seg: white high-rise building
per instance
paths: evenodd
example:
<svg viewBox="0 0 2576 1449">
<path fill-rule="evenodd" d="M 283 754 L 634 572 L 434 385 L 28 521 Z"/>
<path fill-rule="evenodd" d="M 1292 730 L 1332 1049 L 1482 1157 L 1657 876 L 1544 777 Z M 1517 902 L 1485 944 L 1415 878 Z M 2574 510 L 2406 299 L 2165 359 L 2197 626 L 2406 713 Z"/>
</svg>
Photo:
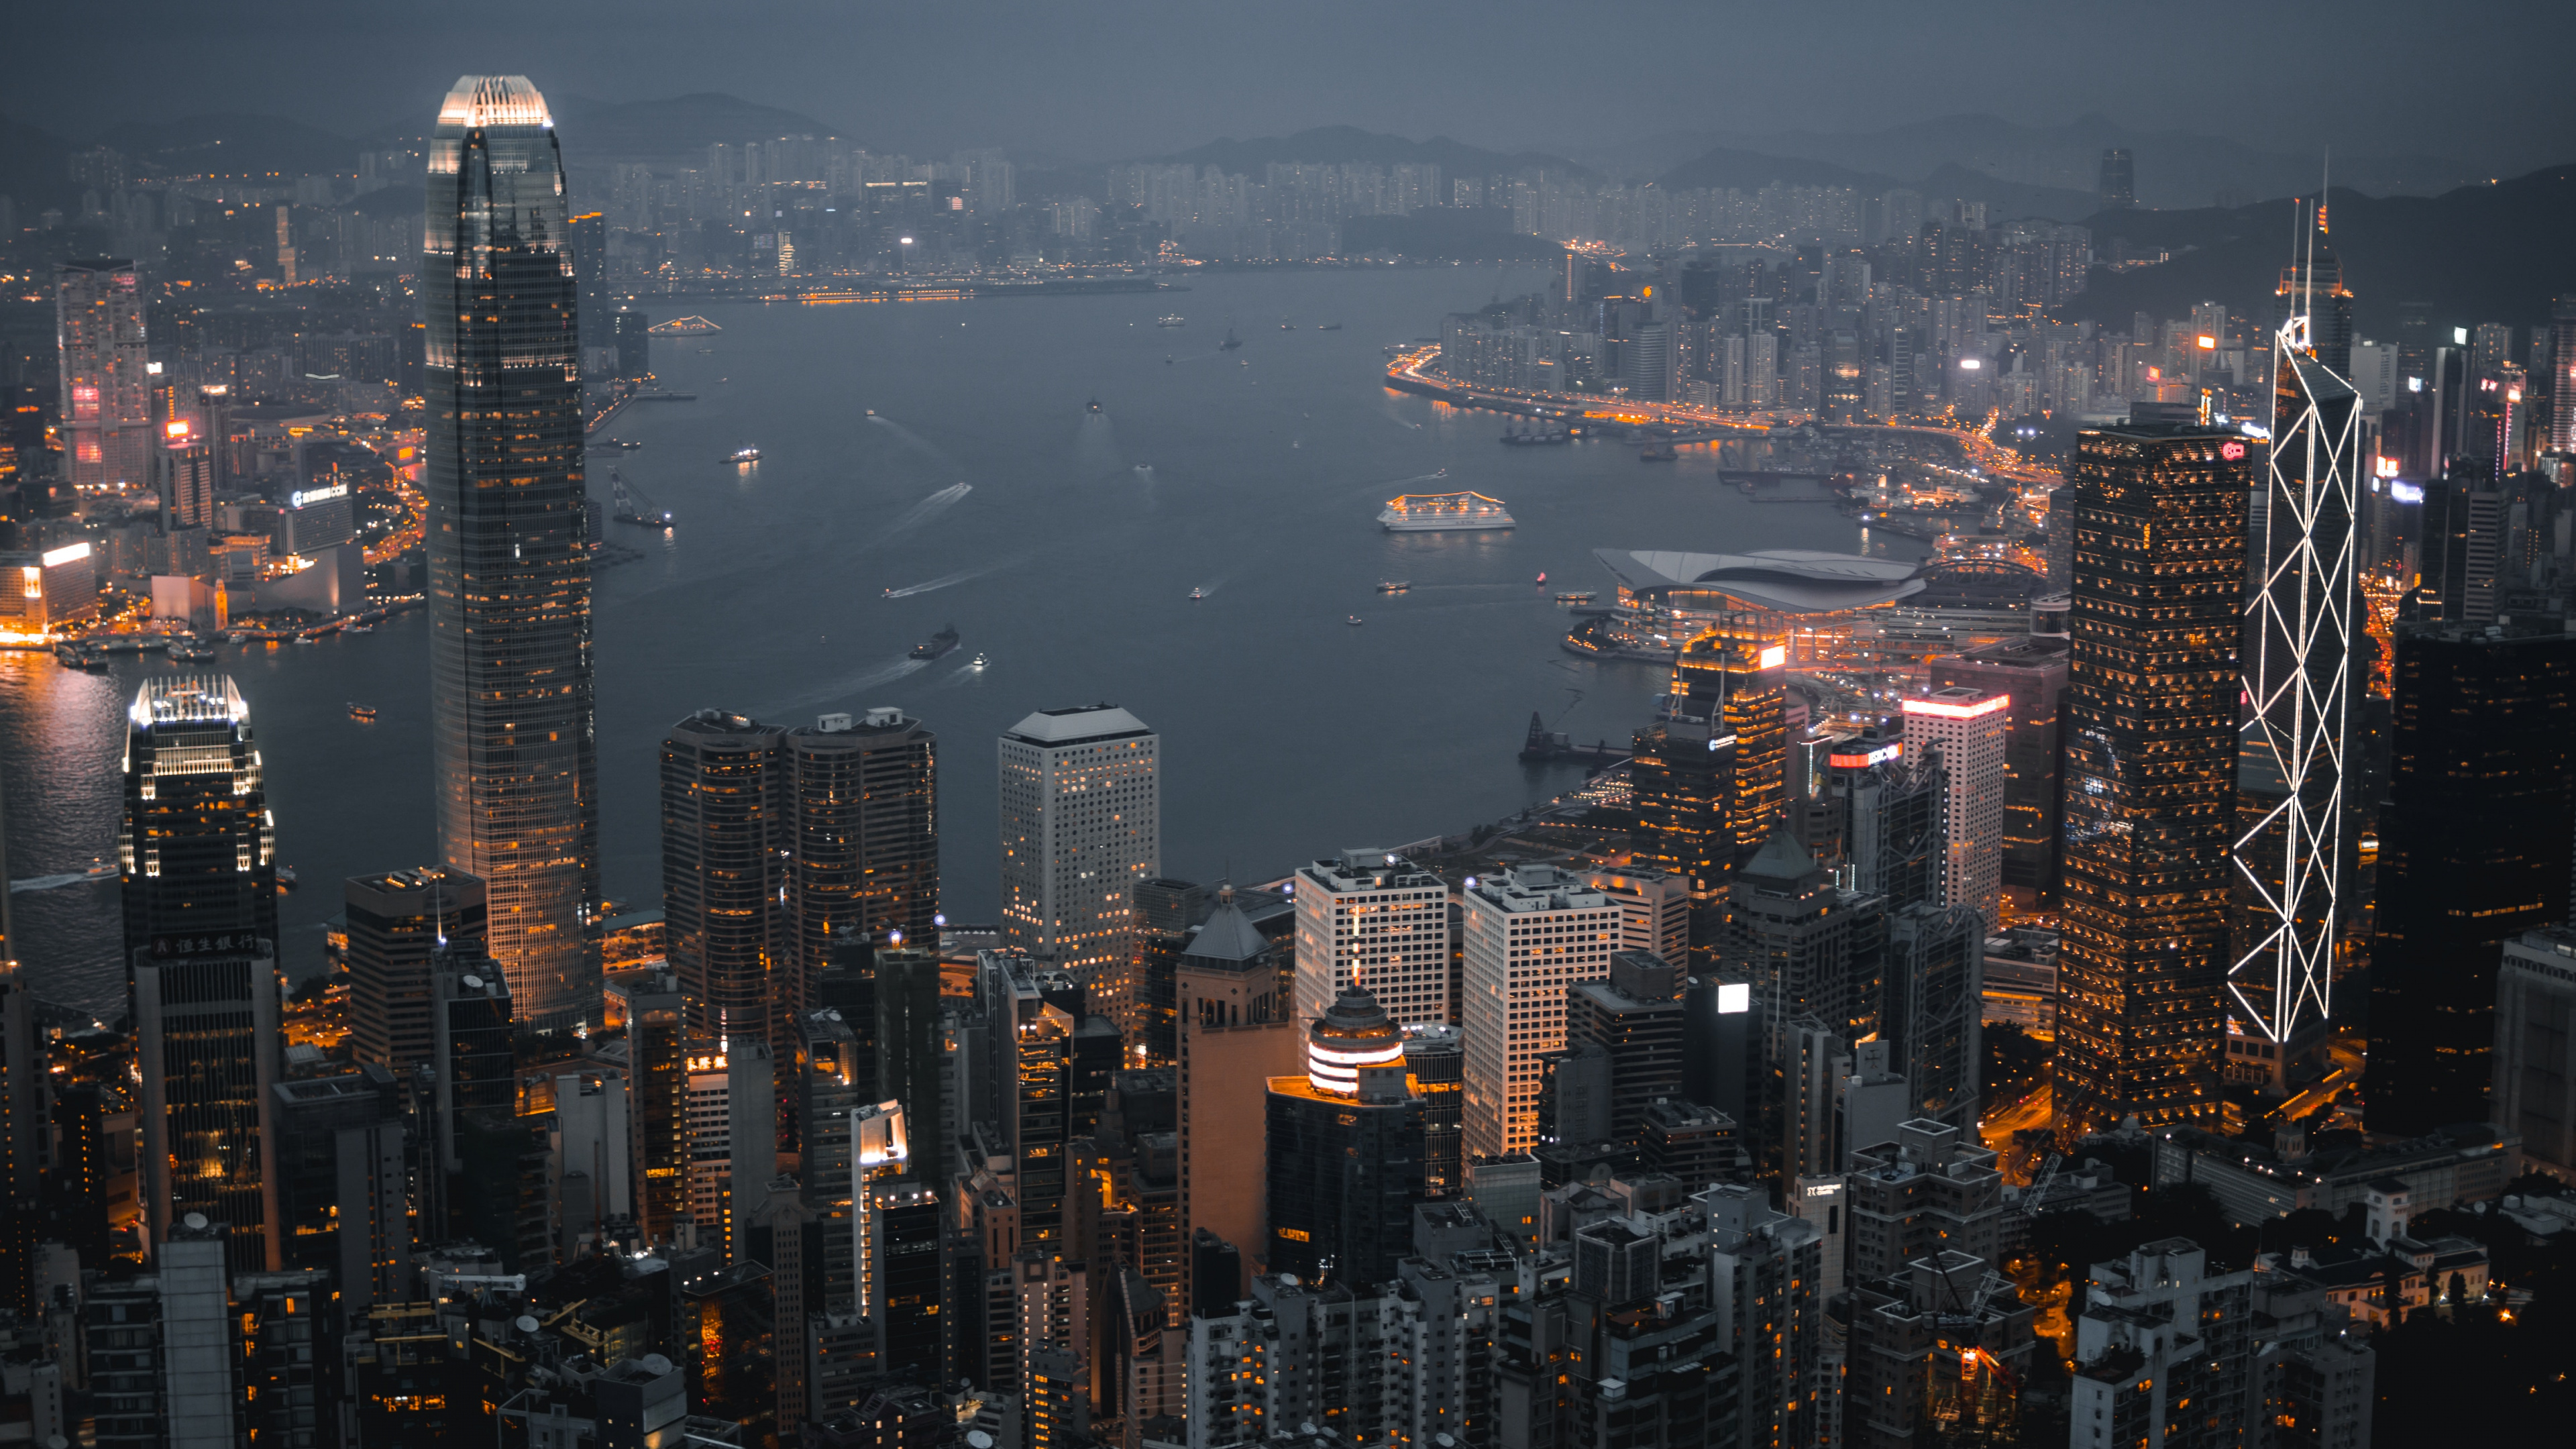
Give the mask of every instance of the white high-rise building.
<svg viewBox="0 0 2576 1449">
<path fill-rule="evenodd" d="M 1685 875 L 1649 869 L 1591 871 L 1587 878 L 1588 885 L 1609 897 L 1620 918 L 1618 949 L 1650 952 L 1674 968 L 1687 971 L 1690 902 L 1689 881 Z"/>
<path fill-rule="evenodd" d="M 1292 893 L 1297 914 L 1294 1012 L 1299 1022 L 1318 1020 L 1345 988 L 1356 984 L 1371 993 L 1390 1017 L 1405 1026 L 1446 1024 L 1451 1018 L 1447 892 L 1445 882 L 1395 855 L 1372 849 L 1346 849 L 1338 859 L 1320 860 L 1298 868 Z"/>
<path fill-rule="evenodd" d="M 1943 811 L 1946 840 L 1942 880 L 1942 904 L 1975 908 L 1989 930 L 1998 922 L 2001 899 L 2002 839 L 2007 775 L 2006 748 L 2011 729 L 2010 695 L 1959 685 L 1904 703 L 1904 761 L 1919 768 L 1928 749 L 1938 749 L 1945 777 Z"/>
<path fill-rule="evenodd" d="M 1159 737 L 1126 709 L 1103 705 L 1034 712 L 999 739 L 1002 913 L 1005 945 L 1070 971 L 1087 986 L 1121 957 L 1129 937 L 1133 885 L 1159 875 Z"/>
<path fill-rule="evenodd" d="M 688 1202 L 702 1246 L 724 1246 L 735 1262 L 743 1258 L 745 1224 L 738 1213 L 757 1201 L 776 1172 L 775 1089 L 772 1054 L 766 1044 L 753 1037 L 727 1037 L 714 1042 L 695 1041 L 686 1055 L 687 1085 L 686 1133 Z M 738 1162 L 737 1146 L 747 1154 Z"/>
<path fill-rule="evenodd" d="M 1574 875 L 1546 866 L 1525 866 L 1469 882 L 1465 895 L 1464 961 L 1461 989 L 1465 1087 L 1462 1152 L 1473 1156 L 1528 1151 L 1536 1142 L 1541 1056 L 1563 1048 L 1568 986 L 1606 978 L 1610 956 L 1620 948 L 1621 913 L 1610 897 Z"/>
</svg>

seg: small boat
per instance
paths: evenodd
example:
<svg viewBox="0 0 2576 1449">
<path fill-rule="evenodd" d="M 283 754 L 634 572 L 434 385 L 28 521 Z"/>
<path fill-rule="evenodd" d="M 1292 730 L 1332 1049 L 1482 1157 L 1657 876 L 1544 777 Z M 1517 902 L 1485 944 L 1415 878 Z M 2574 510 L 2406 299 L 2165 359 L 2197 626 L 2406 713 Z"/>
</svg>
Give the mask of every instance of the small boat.
<svg viewBox="0 0 2576 1449">
<path fill-rule="evenodd" d="M 1194 587 L 1189 594 L 1189 599 L 1194 602 L 1204 600 L 1207 596 L 1206 590 L 1202 587 Z"/>
<path fill-rule="evenodd" d="M 1165 361 L 1167 366 L 1176 364 L 1173 356 L 1167 354 Z"/>
<path fill-rule="evenodd" d="M 1087 411 L 1096 414 L 1102 411 L 1102 406 L 1098 399 L 1095 397 L 1088 402 Z"/>
<path fill-rule="evenodd" d="M 293 637 L 293 642 L 298 645 L 317 645 L 319 641 L 315 635 L 299 633 Z"/>
<path fill-rule="evenodd" d="M 1651 462 L 1676 461 L 1678 456 L 1675 446 L 1669 442 L 1652 442 L 1641 448 L 1639 456 L 1641 461 Z"/>
<path fill-rule="evenodd" d="M 1225 338 L 1220 344 L 1220 351 L 1230 351 L 1238 349 L 1243 345 L 1230 324 Z"/>
<path fill-rule="evenodd" d="M 909 657 L 924 660 L 935 660 L 956 649 L 959 643 L 959 635 L 953 624 L 944 628 L 929 639 L 913 647 Z"/>
<path fill-rule="evenodd" d="M 369 624 L 354 624 L 345 627 L 342 632 L 348 634 L 371 634 L 376 626 Z"/>
<path fill-rule="evenodd" d="M 986 655 L 979 653 L 970 662 L 970 668 L 981 669 L 986 667 L 988 661 Z"/>
<path fill-rule="evenodd" d="M 1409 591 L 1410 584 L 1408 580 L 1382 580 L 1376 586 L 1377 591 L 1383 594 L 1397 594 Z"/>
<path fill-rule="evenodd" d="M 1320 331 L 1337 331 L 1343 329 L 1343 324 L 1336 322 L 1327 324 L 1320 324 L 1317 329 Z"/>
<path fill-rule="evenodd" d="M 1593 591 L 1570 591 L 1557 593 L 1553 596 L 1556 602 L 1566 604 L 1587 604 L 1593 601 L 1596 596 Z"/>
<path fill-rule="evenodd" d="M 865 410 L 865 415 L 871 417 L 877 416 L 876 410 L 870 408 Z"/>
<path fill-rule="evenodd" d="M 736 465 L 755 464 L 761 460 L 761 453 L 757 447 L 746 445 L 737 449 L 724 460 L 729 464 Z"/>
<path fill-rule="evenodd" d="M 117 878 L 121 873 L 121 868 L 117 863 L 109 861 L 102 857 L 95 856 L 82 873 L 85 880 L 93 881 Z"/>
<path fill-rule="evenodd" d="M 352 702 L 348 706 L 348 712 L 351 719 L 363 723 L 372 723 L 377 719 L 378 711 L 373 706 Z"/>
<path fill-rule="evenodd" d="M 1154 470 L 1152 465 L 1140 463 L 1134 466 L 1133 471 L 1141 475 L 1151 475 Z"/>
<path fill-rule="evenodd" d="M 1541 585 L 1545 584 L 1547 577 L 1546 573 L 1543 571 L 1537 575 L 1536 584 Z"/>
<path fill-rule="evenodd" d="M 702 347 L 695 350 L 698 355 L 713 355 L 716 349 Z"/>
<path fill-rule="evenodd" d="M 1295 330 L 1294 324 L 1284 319 L 1280 325 L 1280 330 L 1285 331 L 1290 331 Z"/>
<path fill-rule="evenodd" d="M 1156 325 L 1163 328 L 1175 328 L 1185 326 L 1186 318 L 1179 314 L 1166 314 L 1157 318 Z"/>
<path fill-rule="evenodd" d="M 1346 623 L 1352 626 L 1359 626 L 1364 624 L 1364 620 L 1359 616 L 1355 615 L 1351 615 L 1346 617 Z"/>
</svg>

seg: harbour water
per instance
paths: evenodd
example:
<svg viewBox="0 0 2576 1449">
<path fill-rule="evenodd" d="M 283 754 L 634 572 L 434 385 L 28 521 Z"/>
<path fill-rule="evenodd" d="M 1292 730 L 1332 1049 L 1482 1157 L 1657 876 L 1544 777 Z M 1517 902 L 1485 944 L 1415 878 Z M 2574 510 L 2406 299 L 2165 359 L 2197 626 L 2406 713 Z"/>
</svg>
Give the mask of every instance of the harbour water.
<svg viewBox="0 0 2576 1449">
<path fill-rule="evenodd" d="M 1498 818 L 1578 782 L 1582 767 L 1516 761 L 1533 709 L 1580 741 L 1624 738 L 1652 707 L 1657 667 L 1568 656 L 1556 590 L 1613 590 L 1592 548 L 1855 548 L 1856 527 L 1827 506 L 1758 506 L 1720 483 L 1708 448 L 1648 465 L 1631 445 L 1498 448 L 1505 421 L 1385 390 L 1382 347 L 1434 333 L 1443 314 L 1544 285 L 1538 271 L 1486 268 L 1226 273 L 1190 279 L 1188 293 L 812 307 L 686 302 L 724 331 L 654 340 L 662 384 L 700 400 L 627 410 L 604 431 L 643 447 L 592 455 L 593 488 L 604 497 L 608 464 L 677 520 L 668 533 L 612 523 L 612 539 L 645 556 L 598 572 L 595 605 L 604 883 L 621 906 L 658 905 L 657 745 L 672 720 L 711 705 L 793 725 L 824 712 L 899 705 L 939 734 L 943 904 L 952 921 L 996 915 L 996 735 L 1031 710 L 1107 700 L 1131 709 L 1163 735 L 1163 870 L 1192 879 L 1265 879 L 1343 846 L 1400 843 Z M 296 977 L 315 971 L 343 877 L 431 858 L 425 615 L 314 646 L 221 650 L 251 707 L 283 860 L 303 881 L 282 907 L 282 963 Z M 78 674 L 39 654 L 0 654 L 0 776 L 7 788 L 9 871 L 18 880 L 67 875 L 114 851 L 125 704 L 142 676 L 175 668 L 153 655 Z M 13 896 L 20 952 L 46 997 L 108 1016 L 123 1008 L 114 881 L 57 883 Z M 1395 494 L 1473 490 L 1505 501 L 1519 526 L 1510 532 L 1388 534 L 1375 520 Z M 928 663 L 908 651 L 952 623 L 961 646 Z M 744 443 L 762 452 L 753 466 L 722 461 Z M 351 719 L 351 701 L 378 707 L 374 724 Z M 1219 351 L 1230 321 L 1245 345 Z"/>
</svg>

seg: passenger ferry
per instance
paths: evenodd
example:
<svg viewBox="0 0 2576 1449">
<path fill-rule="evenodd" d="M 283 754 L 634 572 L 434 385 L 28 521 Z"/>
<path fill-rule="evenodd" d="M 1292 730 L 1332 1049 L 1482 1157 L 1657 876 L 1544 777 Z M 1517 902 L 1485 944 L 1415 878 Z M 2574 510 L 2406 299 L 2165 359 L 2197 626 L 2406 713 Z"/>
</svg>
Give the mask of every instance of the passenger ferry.
<svg viewBox="0 0 2576 1449">
<path fill-rule="evenodd" d="M 1387 531 L 1442 531 L 1510 529 L 1516 524 L 1501 501 L 1473 492 L 1428 495 L 1404 495 L 1390 501 L 1378 518 Z"/>
<path fill-rule="evenodd" d="M 1179 314 L 1166 314 L 1157 319 L 1156 326 L 1163 328 L 1178 328 L 1186 325 L 1186 318 Z"/>
<path fill-rule="evenodd" d="M 378 710 L 372 706 L 352 701 L 348 706 L 348 712 L 351 719 L 363 723 L 374 723 L 378 716 Z"/>
</svg>

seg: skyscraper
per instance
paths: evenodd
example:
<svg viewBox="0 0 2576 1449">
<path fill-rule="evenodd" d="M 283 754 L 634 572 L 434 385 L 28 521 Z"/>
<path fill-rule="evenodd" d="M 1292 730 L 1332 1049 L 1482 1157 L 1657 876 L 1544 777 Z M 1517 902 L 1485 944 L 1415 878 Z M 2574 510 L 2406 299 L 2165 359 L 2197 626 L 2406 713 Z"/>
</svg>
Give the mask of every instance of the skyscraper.
<svg viewBox="0 0 2576 1449">
<path fill-rule="evenodd" d="M 506 973 L 522 1027 L 548 1031 L 597 1017 L 598 968 L 583 931 L 599 900 L 589 561 L 586 532 L 576 288 L 566 229 L 564 170 L 545 100 L 523 76 L 461 76 L 442 106 L 428 158 L 424 298 L 428 322 L 424 481 L 432 646 L 432 731 L 438 840 L 445 863 L 487 882 L 490 952 Z"/>
<path fill-rule="evenodd" d="M 650 1239 L 669 1236 L 675 1215 L 689 1211 L 688 1170 L 688 1038 L 684 1020 L 685 1000 L 675 973 L 651 968 L 618 973 L 607 983 L 608 1005 L 625 1028 L 625 1082 L 634 1212 L 638 1228 Z"/>
<path fill-rule="evenodd" d="M 1988 927 L 2000 921 L 2002 843 L 2007 779 L 2007 744 L 2011 726 L 2010 695 L 1954 685 L 1927 698 L 1903 700 L 1907 763 L 1917 766 L 1937 754 L 1944 783 L 1943 814 L 1944 859 L 1940 904 L 1974 910 Z"/>
<path fill-rule="evenodd" d="M 2275 292 L 2276 396 L 2279 360 L 2295 350 L 2324 366 L 2339 381 L 2351 376 L 2354 329 L 2352 317 L 2353 295 L 2344 282 L 2342 267 L 2328 240 L 2326 207 L 2322 199 L 2315 205 L 2313 231 L 2307 233 L 2306 253 L 2283 270 Z M 2295 322 L 2298 339 L 2293 349 L 2277 346 L 2278 333 L 2292 330 Z"/>
<path fill-rule="evenodd" d="M 273 944 L 277 936 L 274 823 L 265 805 L 262 762 L 247 722 L 247 706 L 229 676 L 147 678 L 130 704 L 123 815 L 119 842 L 127 957 L 166 936 L 247 936 Z"/>
<path fill-rule="evenodd" d="M 2150 1126 L 2214 1116 L 2225 1029 L 2228 861 L 2237 742 L 2237 668 L 2249 467 L 2244 437 L 2185 424 L 2138 422 L 2079 433 L 2070 483 L 2075 543 L 2066 739 L 2066 868 L 2057 1069 L 2059 1131 L 2106 1127 L 2133 1113 Z"/>
<path fill-rule="evenodd" d="M 2569 905 L 2572 815 L 2570 734 L 2576 731 L 2576 640 L 2547 618 L 2495 628 L 2399 624 L 2396 634 L 2388 797 L 2382 806 L 2371 981 L 2368 1125 L 2371 1131 L 2416 1136 L 2450 1124 L 2488 1120 L 2497 968 L 2503 945 L 2523 933 L 2564 923 Z"/>
<path fill-rule="evenodd" d="M 2069 642 L 2061 635 L 2036 634 L 1983 646 L 1930 662 L 1931 683 L 1935 690 L 1965 685 L 2008 694 L 2012 701 L 2006 759 L 2008 776 L 2004 802 L 2002 884 L 2007 891 L 2022 891 L 2036 904 L 2055 905 L 2063 873 L 2061 703 L 2067 675 Z"/>
<path fill-rule="evenodd" d="M 58 263 L 55 273 L 64 459 L 74 489 L 151 484 L 152 434 L 145 306 L 134 263 L 128 259 L 104 258 Z"/>
<path fill-rule="evenodd" d="M 445 951 L 470 960 L 483 957 L 486 907 L 482 881 L 442 866 L 347 879 L 343 887 L 347 942 L 343 957 L 350 977 L 350 1025 L 356 1060 L 384 1065 L 403 1074 L 436 1055 L 432 980 L 436 956 Z"/>
<path fill-rule="evenodd" d="M 1030 714 L 999 739 L 1003 934 L 1006 944 L 1070 971 L 1086 985 L 1115 964 L 1127 946 L 1133 886 L 1159 874 L 1159 737 L 1129 711 L 1104 704 Z"/>
<path fill-rule="evenodd" d="M 661 749 L 662 892 L 666 954 L 690 1001 L 691 1027 L 702 1034 L 772 1038 L 771 969 L 776 958 L 777 888 L 784 867 L 780 757 L 783 729 L 709 708 L 674 724 Z M 778 1006 L 782 1029 L 796 1001 Z"/>
<path fill-rule="evenodd" d="M 1402 1025 L 1439 1024 L 1451 1020 L 1447 887 L 1440 879 L 1387 852 L 1352 848 L 1336 858 L 1299 866 L 1295 879 L 1297 981 L 1295 1011 L 1299 1021 L 1319 1020 L 1347 988 L 1359 987 Z"/>
<path fill-rule="evenodd" d="M 1412 1254 L 1412 1204 L 1423 1195 L 1425 1104 L 1409 1088 L 1402 1034 L 1365 988 L 1351 986 L 1310 1023 L 1307 1033 L 1305 1073 L 1269 1078 L 1266 1122 L 1269 1267 L 1312 1282 L 1327 1273 L 1339 1280 L 1367 1284 L 1395 1276 L 1398 1261 Z"/>
<path fill-rule="evenodd" d="M 2576 452 L 2576 293 L 2553 298 L 2550 328 L 2552 342 L 2550 380 L 2543 392 L 2550 400 L 2550 447 L 2555 451 Z"/>
<path fill-rule="evenodd" d="M 936 736 L 898 709 L 878 707 L 859 715 L 831 714 L 787 732 L 784 747 L 788 914 L 797 978 L 810 1003 L 811 984 L 827 962 L 836 936 L 848 929 L 873 938 L 895 930 L 925 940 L 935 939 L 938 900 Z"/>
<path fill-rule="evenodd" d="M 2101 206 L 2107 210 L 2135 206 L 2134 164 L 2131 152 L 2123 147 L 2104 150 L 2100 163 L 2098 192 Z"/>
<path fill-rule="evenodd" d="M 167 1243 L 173 1228 L 195 1217 L 225 1231 L 228 1263 L 235 1272 L 275 1271 L 282 1265 L 275 1126 L 275 1088 L 280 1078 L 280 990 L 271 941 L 240 929 L 156 933 L 131 957 L 136 1050 L 141 1072 L 139 1188 L 153 1244 Z"/>
<path fill-rule="evenodd" d="M 2360 626 L 2355 526 L 2360 472 L 2359 398 L 2338 370 L 2326 363 L 2306 317 L 2295 317 L 2275 335 L 2274 428 L 2265 481 L 2262 531 L 2254 552 L 2255 584 L 2247 600 L 2242 688 L 2254 714 L 2242 727 L 2237 776 L 2231 992 L 2238 1017 L 2272 1043 L 2286 1044 L 2301 1023 L 2321 1023 L 2330 1009 L 2346 799 L 2343 790 L 2353 642 Z"/>
<path fill-rule="evenodd" d="M 1605 977 L 1620 934 L 1619 912 L 1609 899 L 1576 876 L 1547 866 L 1527 865 L 1467 883 L 1461 1012 L 1465 1053 L 1464 1154 L 1487 1156 L 1528 1151 L 1536 1142 L 1542 1058 L 1565 1047 L 1567 987 Z"/>
</svg>

